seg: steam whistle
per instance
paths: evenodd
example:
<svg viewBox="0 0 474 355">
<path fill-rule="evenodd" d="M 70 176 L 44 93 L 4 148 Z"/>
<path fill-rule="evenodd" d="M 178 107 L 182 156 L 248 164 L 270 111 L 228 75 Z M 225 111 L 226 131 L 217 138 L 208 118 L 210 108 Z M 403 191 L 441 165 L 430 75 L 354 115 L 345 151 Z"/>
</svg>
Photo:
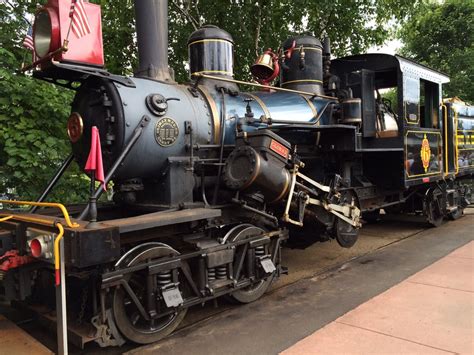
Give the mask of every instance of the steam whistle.
<svg viewBox="0 0 474 355">
<path fill-rule="evenodd" d="M 281 65 L 283 69 L 283 70 L 287 71 L 290 69 L 288 65 L 286 64 L 286 60 L 292 59 L 291 58 L 292 54 L 294 50 L 296 47 L 296 42 L 294 39 L 291 46 L 287 51 L 283 51 L 282 49 L 281 61 Z"/>
</svg>

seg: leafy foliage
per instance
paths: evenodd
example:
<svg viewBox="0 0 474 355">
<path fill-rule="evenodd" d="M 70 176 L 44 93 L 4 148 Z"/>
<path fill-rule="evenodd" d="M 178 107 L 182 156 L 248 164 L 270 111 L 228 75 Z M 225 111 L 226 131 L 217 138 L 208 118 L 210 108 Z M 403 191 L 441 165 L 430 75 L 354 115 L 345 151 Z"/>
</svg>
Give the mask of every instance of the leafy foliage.
<svg viewBox="0 0 474 355">
<path fill-rule="evenodd" d="M 0 43 L 1 47 L 13 55 L 15 59 L 14 67 L 8 67 L 11 69 L 17 69 L 25 59 L 29 60 L 30 55 L 23 49 L 21 45 L 28 28 L 33 14 L 37 5 L 34 1 L 20 0 L 15 1 L 0 2 Z M 11 64 L 11 62 L 6 63 L 6 58 L 3 58 L 4 53 L 1 58 L 4 63 L 2 64 Z"/>
<path fill-rule="evenodd" d="M 72 96 L 70 92 L 46 83 L 39 82 L 25 75 L 18 75 L 11 71 L 11 67 L 17 63 L 14 55 L 5 49 L 0 49 L 0 79 L 2 83 L 0 90 L 0 191 L 14 191 L 16 195 L 23 199 L 36 199 L 54 172 L 69 153 L 70 149 L 65 132 L 64 118 L 69 116 L 69 106 Z M 87 184 L 83 181 L 77 167 L 70 170 L 51 196 L 52 200 L 58 199 L 71 202 L 81 199 L 87 195 Z"/>
<path fill-rule="evenodd" d="M 54 172 L 69 153 L 70 149 L 66 134 L 65 123 L 70 111 L 70 105 L 73 93 L 67 90 L 35 80 L 30 76 L 17 73 L 22 62 L 31 60 L 31 55 L 20 46 L 29 25 L 25 18 L 37 8 L 34 2 L 23 0 L 0 4 L 0 20 L 2 24 L 0 32 L 0 195 L 7 193 L 22 199 L 36 199 L 44 188 Z M 73 165 L 50 197 L 51 200 L 60 200 L 66 202 L 75 202 L 87 196 L 87 184 L 77 166 Z"/>
<path fill-rule="evenodd" d="M 136 43 L 135 36 L 135 20 L 134 15 L 133 0 L 120 0 L 116 1 L 102 0 L 90 1 L 101 5 L 102 13 L 102 23 L 105 60 L 108 70 L 114 73 L 126 75 L 133 75 L 133 68 L 137 67 Z"/>
<path fill-rule="evenodd" d="M 170 27 L 171 56 L 177 78 L 185 80 L 188 75 L 183 64 L 187 59 L 187 48 L 183 46 L 193 29 L 191 21 L 177 9 L 187 9 L 193 18 L 198 19 L 201 24 L 208 23 L 217 25 L 226 30 L 233 36 L 236 44 L 235 71 L 236 77 L 240 79 L 250 79 L 249 68 L 258 53 L 270 47 L 276 50 L 285 39 L 295 33 L 310 33 L 321 39 L 324 33 L 330 37 L 334 55 L 339 56 L 360 53 L 368 49 L 371 45 L 383 43 L 390 35 L 390 29 L 385 26 L 388 21 L 400 19 L 416 7 L 416 2 L 408 0 L 385 0 L 381 1 L 363 0 L 358 1 L 346 0 L 322 0 L 317 2 L 310 0 L 261 0 L 247 1 L 184 0 L 174 1 L 170 9 L 172 16 Z"/>
<path fill-rule="evenodd" d="M 444 95 L 450 97 L 457 96 L 464 100 L 474 103 L 474 2 L 470 1 L 448 0 L 440 5 L 434 2 L 426 4 L 420 8 L 412 18 L 403 26 L 400 35 L 405 45 L 402 50 L 404 54 L 420 62 L 444 72 L 450 76 L 451 82 L 444 86 Z"/>
<path fill-rule="evenodd" d="M 324 32 L 330 37 L 335 56 L 360 53 L 366 51 L 370 46 L 382 44 L 391 34 L 396 21 L 405 19 L 418 5 L 418 1 L 408 0 L 321 0 L 317 2 L 310 0 L 169 0 L 169 61 L 178 82 L 187 81 L 189 77 L 186 64 L 188 60 L 187 41 L 191 33 L 199 26 L 205 24 L 214 24 L 226 30 L 233 36 L 235 44 L 235 77 L 241 79 L 250 79 L 249 68 L 258 53 L 270 47 L 276 50 L 290 34 L 307 32 L 321 38 Z M 109 1 L 105 0 L 93 0 L 103 6 L 103 25 L 105 49 L 108 69 L 114 73 L 129 74 L 137 67 L 134 33 L 134 13 L 132 0 Z"/>
</svg>

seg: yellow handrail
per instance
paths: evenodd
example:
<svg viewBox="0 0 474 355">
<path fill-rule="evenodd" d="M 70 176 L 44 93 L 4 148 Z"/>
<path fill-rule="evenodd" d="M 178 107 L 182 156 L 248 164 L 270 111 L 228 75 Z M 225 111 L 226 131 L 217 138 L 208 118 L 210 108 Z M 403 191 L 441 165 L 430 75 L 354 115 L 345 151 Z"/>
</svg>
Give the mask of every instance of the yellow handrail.
<svg viewBox="0 0 474 355">
<path fill-rule="evenodd" d="M 13 215 L 10 215 L 3 218 L 0 218 L 0 222 L 3 222 L 13 218 Z"/>
<path fill-rule="evenodd" d="M 443 103 L 441 103 L 441 106 L 444 110 L 444 128 L 445 138 L 444 142 L 445 154 L 445 160 L 444 158 L 445 164 L 445 176 L 450 174 L 449 173 L 449 168 L 448 161 L 449 157 L 448 150 L 448 113 L 447 106 Z"/>
<path fill-rule="evenodd" d="M 58 229 L 58 233 L 54 241 L 54 257 L 55 273 L 56 285 L 59 285 L 60 281 L 60 257 L 59 244 L 64 235 L 64 228 L 60 222 L 55 224 Z M 48 222 L 47 225 L 51 221 L 30 218 L 18 216 L 11 215 L 0 219 L 0 223 L 11 219 L 27 220 L 25 221 L 34 220 L 44 222 Z"/>
<path fill-rule="evenodd" d="M 69 214 L 65 206 L 59 203 L 37 202 L 26 201 L 6 200 L 0 200 L 1 204 L 24 205 L 43 207 L 49 207 L 58 208 L 62 213 L 68 227 L 73 228 L 79 227 L 79 224 L 72 222 L 71 221 Z M 42 221 L 41 225 L 46 221 L 49 225 L 50 221 L 33 218 L 34 217 L 21 217 L 25 220 L 29 219 L 30 221 L 34 222 L 34 220 L 38 221 Z"/>
<path fill-rule="evenodd" d="M 58 286 L 60 282 L 60 257 L 59 244 L 62 239 L 64 235 L 64 228 L 62 224 L 58 222 L 58 223 L 45 219 L 16 215 L 9 215 L 0 219 L 0 222 L 4 222 L 11 219 L 42 224 L 51 225 L 49 224 L 55 225 L 58 229 L 58 233 L 54 241 L 54 254 L 55 276 L 55 281 Z M 0 200 L 0 203 L 19 205 L 44 206 L 45 207 L 55 207 L 60 209 L 68 226 L 71 228 L 79 227 L 79 224 L 71 222 L 68 212 L 64 205 L 56 203 L 43 203 L 24 201 L 20 201 Z"/>
<path fill-rule="evenodd" d="M 9 219 L 27 222 L 44 225 L 49 226 L 55 226 L 55 220 L 41 219 L 42 218 L 31 217 L 19 215 L 12 215 L 4 213 L 0 213 L 0 216 L 5 216 L 12 217 L 7 219 L 8 221 Z M 4 222 L 2 221 L 0 220 L 0 222 Z"/>
<path fill-rule="evenodd" d="M 59 285 L 60 281 L 60 257 L 59 252 L 60 254 L 59 248 L 59 244 L 64 234 L 64 229 L 60 222 L 56 224 L 56 225 L 59 231 L 58 235 L 57 236 L 54 241 L 54 253 L 55 273 L 55 279 L 56 285 Z"/>
</svg>

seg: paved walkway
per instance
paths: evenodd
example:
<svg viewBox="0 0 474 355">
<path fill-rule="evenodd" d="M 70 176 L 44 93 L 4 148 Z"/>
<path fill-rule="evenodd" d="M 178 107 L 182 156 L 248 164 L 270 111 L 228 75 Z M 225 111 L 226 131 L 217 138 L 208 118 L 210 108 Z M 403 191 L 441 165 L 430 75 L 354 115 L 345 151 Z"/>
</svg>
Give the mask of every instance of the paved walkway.
<svg viewBox="0 0 474 355">
<path fill-rule="evenodd" d="M 22 330 L 12 322 L 0 314 L 0 355 L 23 355 L 27 354 L 36 355 L 46 355 L 53 354 L 50 350 Z"/>
<path fill-rule="evenodd" d="M 474 354 L 474 240 L 381 294 L 364 303 L 300 341 L 282 353 L 283 355 L 312 354 L 438 354 L 448 353 Z"/>
</svg>

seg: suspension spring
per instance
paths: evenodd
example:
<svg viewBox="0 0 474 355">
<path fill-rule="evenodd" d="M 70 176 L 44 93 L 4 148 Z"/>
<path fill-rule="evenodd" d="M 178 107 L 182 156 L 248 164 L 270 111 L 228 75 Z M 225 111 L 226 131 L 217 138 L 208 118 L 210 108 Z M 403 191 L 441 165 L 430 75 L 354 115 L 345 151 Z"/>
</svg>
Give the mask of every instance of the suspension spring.
<svg viewBox="0 0 474 355">
<path fill-rule="evenodd" d="M 223 265 L 216 268 L 216 275 L 217 279 L 227 279 L 227 265 Z"/>
<path fill-rule="evenodd" d="M 263 246 L 259 246 L 255 248 L 255 255 L 257 258 L 260 257 L 264 256 L 266 254 L 265 249 L 265 247 L 262 245 Z"/>
<path fill-rule="evenodd" d="M 207 269 L 208 273 L 208 281 L 212 281 L 216 279 L 216 269 L 214 268 L 209 268 Z"/>
<path fill-rule="evenodd" d="M 157 274 L 157 284 L 159 288 L 163 287 L 171 283 L 172 281 L 172 274 L 171 270 L 166 270 L 168 271 L 164 271 Z"/>
</svg>

